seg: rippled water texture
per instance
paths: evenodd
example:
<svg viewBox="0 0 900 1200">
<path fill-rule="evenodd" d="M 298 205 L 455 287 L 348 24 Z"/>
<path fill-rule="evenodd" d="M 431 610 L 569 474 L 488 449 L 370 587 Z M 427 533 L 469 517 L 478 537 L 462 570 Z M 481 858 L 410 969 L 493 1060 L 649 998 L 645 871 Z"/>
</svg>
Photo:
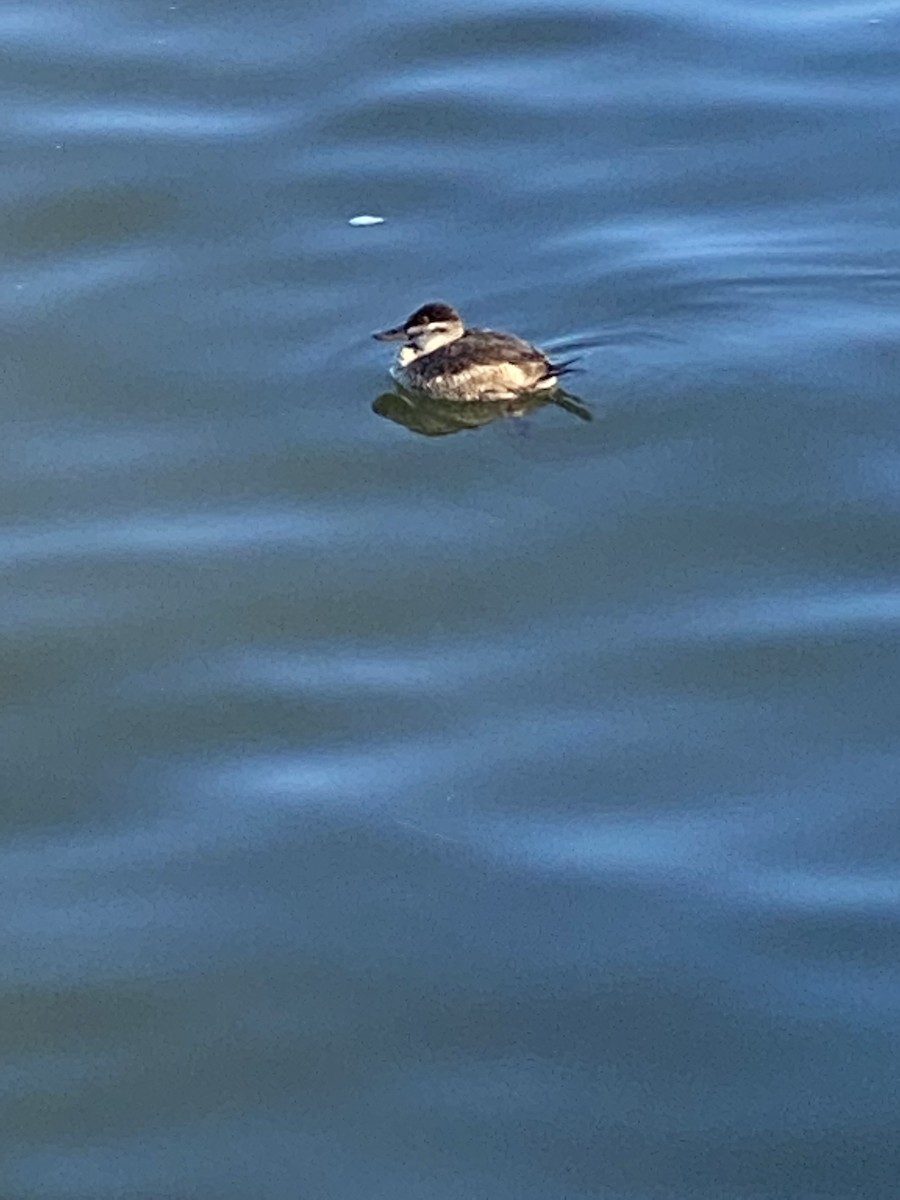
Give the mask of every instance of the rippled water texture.
<svg viewBox="0 0 900 1200">
<path fill-rule="evenodd" d="M 895 1200 L 900 1170 L 897 1067 L 900 1038 L 898 435 L 900 10 L 895 3 L 635 0 L 628 4 L 350 4 L 8 0 L 0 12 L 7 102 L 0 111 L 0 210 L 3 436 L 0 536 L 5 803 L 0 811 L 0 1114 L 9 1200 Z M 432 298 L 582 360 L 572 387 L 594 420 L 551 404 L 517 417 L 411 410 L 389 394 L 386 349 L 368 337 Z"/>
</svg>

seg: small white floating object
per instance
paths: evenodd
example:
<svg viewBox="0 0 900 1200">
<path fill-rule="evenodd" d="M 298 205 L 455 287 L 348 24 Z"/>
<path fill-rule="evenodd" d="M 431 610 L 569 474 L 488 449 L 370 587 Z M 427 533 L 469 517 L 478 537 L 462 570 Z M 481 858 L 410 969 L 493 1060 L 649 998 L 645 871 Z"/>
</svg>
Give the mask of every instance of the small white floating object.
<svg viewBox="0 0 900 1200">
<path fill-rule="evenodd" d="M 348 223 L 352 226 L 372 226 L 384 223 L 385 218 L 367 214 L 351 217 Z"/>
</svg>

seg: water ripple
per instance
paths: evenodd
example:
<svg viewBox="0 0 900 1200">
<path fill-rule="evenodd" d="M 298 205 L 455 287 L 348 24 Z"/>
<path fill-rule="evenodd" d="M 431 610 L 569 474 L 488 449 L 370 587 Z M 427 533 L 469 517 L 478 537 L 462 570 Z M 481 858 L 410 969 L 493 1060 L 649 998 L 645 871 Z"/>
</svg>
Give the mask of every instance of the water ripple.
<svg viewBox="0 0 900 1200">
<path fill-rule="evenodd" d="M 44 135 L 62 138 L 86 135 L 101 137 L 107 136 L 176 139 L 199 142 L 237 137 L 248 137 L 275 130 L 280 120 L 270 112 L 231 111 L 221 105 L 215 108 L 148 106 L 97 106 L 83 107 L 67 104 L 64 109 L 54 111 L 31 109 L 19 116 L 14 129 L 29 136 Z"/>
</svg>

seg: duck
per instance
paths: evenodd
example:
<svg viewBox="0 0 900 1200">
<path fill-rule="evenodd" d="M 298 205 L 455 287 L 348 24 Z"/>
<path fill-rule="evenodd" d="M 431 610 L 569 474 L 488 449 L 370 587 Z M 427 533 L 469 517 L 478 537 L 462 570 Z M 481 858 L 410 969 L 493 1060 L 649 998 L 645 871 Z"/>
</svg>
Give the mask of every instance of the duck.
<svg viewBox="0 0 900 1200">
<path fill-rule="evenodd" d="M 416 309 L 401 325 L 372 334 L 379 341 L 403 340 L 391 370 L 392 377 L 402 386 L 437 400 L 466 402 L 512 400 L 530 393 L 551 392 L 558 387 L 559 377 L 571 370 L 571 361 L 554 362 L 541 350 L 513 334 L 466 326 L 458 312 L 451 305 L 441 302 L 429 302 Z"/>
</svg>

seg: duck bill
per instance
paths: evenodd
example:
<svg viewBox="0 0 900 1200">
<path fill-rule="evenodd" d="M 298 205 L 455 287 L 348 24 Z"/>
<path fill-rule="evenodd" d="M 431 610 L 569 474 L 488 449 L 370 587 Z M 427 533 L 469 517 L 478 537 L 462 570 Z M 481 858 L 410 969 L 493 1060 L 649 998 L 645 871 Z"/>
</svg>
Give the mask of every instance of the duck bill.
<svg viewBox="0 0 900 1200">
<path fill-rule="evenodd" d="M 374 339 L 381 341 L 398 340 L 406 337 L 406 332 L 404 326 L 399 326 L 385 331 L 377 332 L 372 335 Z"/>
</svg>

